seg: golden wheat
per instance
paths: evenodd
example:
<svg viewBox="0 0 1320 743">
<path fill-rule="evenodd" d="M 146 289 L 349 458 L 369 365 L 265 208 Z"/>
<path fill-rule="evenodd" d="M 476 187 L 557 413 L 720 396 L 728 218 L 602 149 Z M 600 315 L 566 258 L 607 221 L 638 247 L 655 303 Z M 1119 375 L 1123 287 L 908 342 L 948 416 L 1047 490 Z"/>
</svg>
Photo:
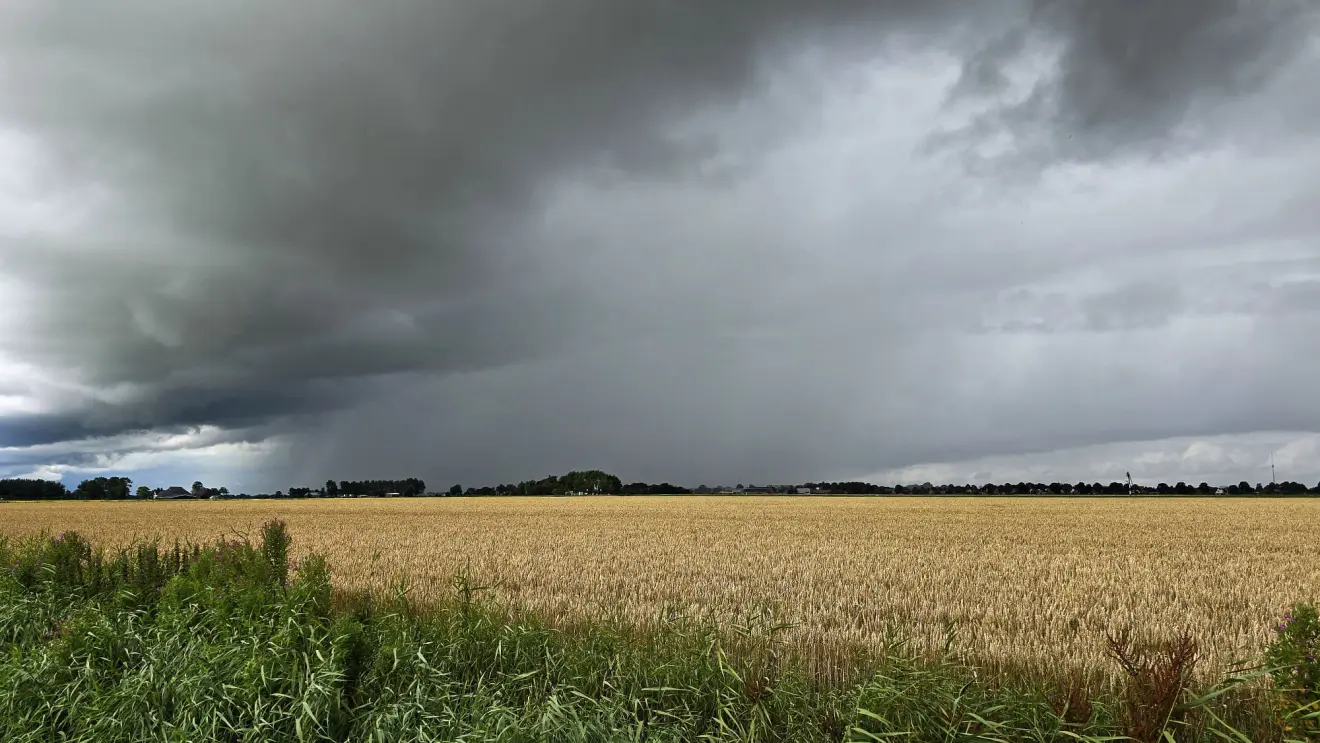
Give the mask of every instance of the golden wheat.
<svg viewBox="0 0 1320 743">
<path fill-rule="evenodd" d="M 420 599 L 446 594 L 455 571 L 467 565 L 474 576 L 499 583 L 498 594 L 507 602 L 563 620 L 606 613 L 644 624 L 668 612 L 733 619 L 764 610 L 794 625 L 784 638 L 821 664 L 839 663 L 856 647 L 876 647 L 896 627 L 926 648 L 945 643 L 949 622 L 958 628 L 954 646 L 982 662 L 1051 673 L 1066 667 L 1104 668 L 1104 631 L 1126 627 L 1155 638 L 1190 629 L 1206 653 L 1205 671 L 1218 672 L 1231 660 L 1257 652 L 1269 638 L 1272 623 L 1291 602 L 1320 597 L 1320 500 L 689 497 L 590 497 L 209 502 L 13 503 L 0 505 L 0 533 L 76 530 L 105 544 L 151 536 L 204 540 L 237 532 L 253 534 L 262 520 L 285 518 L 295 538 L 295 553 L 324 553 L 342 586 L 383 589 L 404 573 Z"/>
</svg>

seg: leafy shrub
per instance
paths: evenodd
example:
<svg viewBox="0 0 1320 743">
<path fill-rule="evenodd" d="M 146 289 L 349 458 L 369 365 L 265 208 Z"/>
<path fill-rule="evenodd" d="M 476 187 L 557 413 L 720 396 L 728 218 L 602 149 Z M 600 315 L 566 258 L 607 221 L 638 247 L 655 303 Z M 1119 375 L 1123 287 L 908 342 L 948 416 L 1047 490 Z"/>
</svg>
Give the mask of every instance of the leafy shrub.
<svg viewBox="0 0 1320 743">
<path fill-rule="evenodd" d="M 1285 722 L 1295 729 L 1320 737 L 1320 617 L 1314 604 L 1298 604 L 1275 626 L 1275 638 L 1266 651 L 1266 659 L 1276 687 L 1284 692 L 1290 707 L 1285 710 Z"/>
</svg>

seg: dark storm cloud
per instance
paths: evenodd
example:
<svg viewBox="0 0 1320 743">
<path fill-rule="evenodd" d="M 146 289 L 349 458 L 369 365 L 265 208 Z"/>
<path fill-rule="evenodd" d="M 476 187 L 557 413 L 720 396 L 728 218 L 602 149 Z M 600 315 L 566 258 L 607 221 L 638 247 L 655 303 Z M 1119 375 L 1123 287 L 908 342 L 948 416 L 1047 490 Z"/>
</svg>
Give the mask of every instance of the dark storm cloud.
<svg viewBox="0 0 1320 743">
<path fill-rule="evenodd" d="M 22 476 L 27 473 L 45 467 L 63 467 L 87 469 L 96 467 L 101 458 L 99 454 L 80 451 L 51 451 L 35 449 L 6 450 L 0 447 L 0 477 Z"/>
<path fill-rule="evenodd" d="M 1061 423 L 1028 435 L 962 419 L 954 371 L 925 372 L 923 363 L 963 369 L 950 350 L 925 348 L 925 337 L 975 325 L 983 294 L 1064 268 L 1074 253 L 1017 247 L 1005 224 L 965 228 L 924 201 L 843 215 L 846 229 L 809 213 L 815 184 L 791 179 L 769 192 L 749 186 L 769 152 L 820 125 L 827 87 L 877 60 L 900 70 L 925 53 L 952 58 L 960 75 L 911 85 L 911 94 L 939 84 L 950 105 L 989 105 L 940 146 L 971 147 L 1006 130 L 1038 165 L 1162 151 L 1198 110 L 1260 88 L 1294 60 L 1312 26 L 1310 3 L 852 2 L 397 2 L 174 3 L 54 4 L 27 0 L 0 9 L 0 132 L 13 132 L 37 153 L 30 198 L 63 206 L 47 223 L 0 224 L 0 274 L 22 285 L 21 330 L 0 338 L 3 352 L 68 381 L 47 411 L 0 418 L 1 447 L 209 424 L 241 430 L 265 424 L 298 435 L 309 476 L 329 456 L 353 478 L 437 465 L 489 479 L 582 464 L 584 456 L 661 479 L 752 469 L 787 478 L 826 467 L 898 466 L 931 453 L 934 437 L 911 436 L 911 446 L 855 416 L 928 417 L 965 427 L 945 441 L 952 452 L 1038 447 L 1064 436 L 1110 438 L 1159 428 L 1106 420 L 1070 434 Z M 1188 310 L 1181 294 L 1126 277 L 1129 289 L 1064 303 L 1074 317 L 1011 315 L 1004 327 L 1136 329 L 1162 325 Z M 1038 70 L 1024 101 L 1004 101 L 1017 66 L 1045 49 L 1057 51 L 1057 66 Z M 597 184 L 562 228 L 547 225 L 570 180 Z M 627 195 L 639 183 L 688 190 L 669 206 Z M 904 100 L 873 114 L 876 128 L 903 117 Z M 759 194 L 748 207 L 718 201 L 746 187 Z M 630 446 L 622 435 L 637 420 L 650 421 Z M 1029 402 L 1007 394 L 993 416 Z M 944 198 L 981 198 L 959 183 Z"/>
<path fill-rule="evenodd" d="M 200 421 L 210 425 L 239 428 L 259 426 L 282 418 L 331 410 L 346 403 L 346 395 L 332 386 L 318 385 L 314 379 L 295 385 L 287 383 L 282 386 L 261 390 L 248 386 L 238 391 L 227 389 L 207 389 L 201 385 L 170 389 L 152 389 L 146 399 L 131 404 L 98 402 L 82 405 L 75 412 L 55 414 L 34 414 L 6 417 L 0 421 L 0 447 L 33 446 L 115 435 L 125 432 L 150 429 L 160 433 L 176 433 L 189 427 L 179 423 L 162 424 L 161 421 Z"/>
<path fill-rule="evenodd" d="M 1003 68 L 1023 53 L 1029 28 L 1029 23 L 1023 23 L 986 42 L 981 48 L 967 55 L 963 61 L 958 82 L 950 91 L 951 97 L 991 95 L 1003 93 L 1010 86 L 1010 81 Z"/>
<path fill-rule="evenodd" d="M 150 2 L 72 8 L 30 2 L 7 8 L 0 34 L 6 65 L 0 80 L 4 122 L 39 141 L 59 185 L 105 189 L 114 234 L 79 234 L 73 246 L 5 236 L 6 271 L 40 285 L 42 305 L 17 345 L 23 356 L 54 365 L 82 365 L 92 383 L 155 383 L 181 371 L 218 367 L 238 390 L 272 381 L 296 385 L 304 375 L 355 376 L 419 368 L 454 369 L 503 363 L 537 355 L 573 317 L 547 322 L 540 297 L 520 291 L 535 282 L 534 246 L 502 246 L 501 229 L 520 220 L 546 174 L 599 157 L 633 173 L 679 176 L 706 154 L 703 144 L 671 137 L 669 126 L 703 103 L 738 96 L 755 79 L 762 50 L 803 23 L 825 28 L 878 17 L 909 28 L 937 22 L 941 11 L 926 3 L 898 3 L 882 11 L 857 3 L 731 5 L 583 2 L 386 3 L 178 4 L 165 13 Z M 192 414 L 176 422 L 205 422 Z"/>
<path fill-rule="evenodd" d="M 1014 154 L 1039 164 L 1068 159 L 1091 161 L 1191 146 L 1200 137 L 1216 134 L 1209 112 L 1214 103 L 1256 91 L 1293 59 L 1313 36 L 1319 8 L 1307 0 L 1207 0 L 1203 2 L 1146 2 L 1131 0 L 1098 3 L 1085 0 L 1038 0 L 1022 22 L 968 55 L 953 96 L 1003 94 L 1010 84 L 1004 67 L 1021 60 L 1023 52 L 1049 53 L 1057 46 L 1057 67 L 1036 80 L 1024 99 L 991 106 L 966 128 L 934 137 L 934 144 L 961 143 L 1002 132 L 1014 138 Z"/>
</svg>

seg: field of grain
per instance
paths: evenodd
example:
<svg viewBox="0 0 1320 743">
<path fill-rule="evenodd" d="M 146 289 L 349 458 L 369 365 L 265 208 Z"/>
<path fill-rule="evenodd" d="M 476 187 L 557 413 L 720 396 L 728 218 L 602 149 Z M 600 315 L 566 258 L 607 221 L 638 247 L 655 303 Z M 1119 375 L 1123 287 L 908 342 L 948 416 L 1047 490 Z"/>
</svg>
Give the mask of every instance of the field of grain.
<svg viewBox="0 0 1320 743">
<path fill-rule="evenodd" d="M 261 521 L 278 516 L 290 524 L 297 554 L 313 550 L 328 556 L 339 584 L 383 588 L 406 573 L 419 599 L 451 592 L 451 577 L 464 566 L 483 581 L 496 581 L 502 600 L 561 619 L 608 613 L 645 624 L 668 614 L 711 615 L 727 620 L 766 611 L 794 625 L 784 640 L 827 666 L 857 647 L 875 647 L 896 626 L 925 646 L 943 645 L 949 622 L 959 629 L 954 645 L 981 662 L 1011 664 L 1050 674 L 1065 665 L 1107 669 L 1103 631 L 1130 626 L 1141 635 L 1166 636 L 1188 627 L 1204 647 L 1207 673 L 1260 649 L 1281 612 L 1296 600 L 1320 598 L 1320 504 L 1319 500 L 689 497 L 405 499 L 0 504 L 0 534 L 74 530 L 104 544 L 153 535 L 203 540 L 237 532 L 254 533 Z"/>
</svg>

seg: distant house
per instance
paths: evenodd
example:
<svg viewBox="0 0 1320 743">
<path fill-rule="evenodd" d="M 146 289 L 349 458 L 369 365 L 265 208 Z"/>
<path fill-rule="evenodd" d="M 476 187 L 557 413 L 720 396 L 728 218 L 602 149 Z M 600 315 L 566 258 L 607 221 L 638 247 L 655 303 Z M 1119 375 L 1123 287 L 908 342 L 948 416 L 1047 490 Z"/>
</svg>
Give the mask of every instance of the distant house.
<svg viewBox="0 0 1320 743">
<path fill-rule="evenodd" d="M 776 488 L 768 486 L 750 486 L 743 488 L 742 493 L 749 494 L 772 494 L 777 492 Z"/>
<path fill-rule="evenodd" d="M 806 487 L 798 487 L 795 492 L 800 495 L 808 495 L 812 493 L 812 488 Z"/>
<path fill-rule="evenodd" d="M 174 486 L 166 489 L 157 489 L 153 495 L 153 499 L 162 500 L 187 499 L 194 499 L 193 494 L 184 488 L 178 486 Z"/>
</svg>

